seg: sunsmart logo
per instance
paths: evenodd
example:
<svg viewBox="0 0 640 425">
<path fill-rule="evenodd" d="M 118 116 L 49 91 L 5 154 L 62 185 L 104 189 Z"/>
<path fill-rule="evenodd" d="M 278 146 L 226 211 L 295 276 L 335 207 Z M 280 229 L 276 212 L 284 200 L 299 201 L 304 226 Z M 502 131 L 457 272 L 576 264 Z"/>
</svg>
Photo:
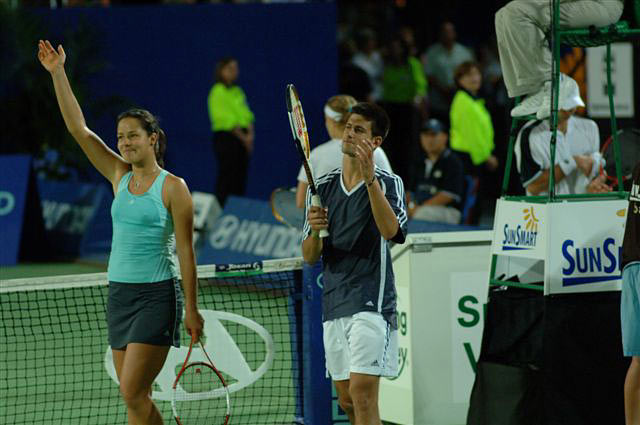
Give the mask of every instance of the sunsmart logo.
<svg viewBox="0 0 640 425">
<path fill-rule="evenodd" d="M 535 248 L 537 239 L 539 219 L 535 215 L 533 206 L 532 206 L 523 210 L 523 220 L 515 226 L 510 226 L 508 222 L 504 226 L 503 230 L 504 234 L 504 238 L 502 242 L 502 251 L 515 250 L 530 250 Z"/>
<path fill-rule="evenodd" d="M 562 255 L 567 265 L 562 270 L 562 287 L 599 283 L 617 280 L 621 278 L 620 262 L 619 262 L 622 246 L 616 246 L 615 238 L 606 238 L 600 246 L 576 247 L 574 241 L 569 239 L 562 244 Z"/>
</svg>

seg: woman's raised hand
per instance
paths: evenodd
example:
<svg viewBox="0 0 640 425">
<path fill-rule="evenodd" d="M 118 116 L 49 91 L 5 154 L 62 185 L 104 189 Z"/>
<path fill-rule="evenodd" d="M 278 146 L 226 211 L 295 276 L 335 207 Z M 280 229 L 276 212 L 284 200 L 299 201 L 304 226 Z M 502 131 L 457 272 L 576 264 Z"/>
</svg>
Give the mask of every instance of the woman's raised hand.
<svg viewBox="0 0 640 425">
<path fill-rule="evenodd" d="M 63 68 L 66 57 L 62 45 L 59 45 L 57 51 L 56 51 L 48 40 L 39 40 L 38 47 L 38 58 L 45 69 L 51 73 Z"/>
</svg>

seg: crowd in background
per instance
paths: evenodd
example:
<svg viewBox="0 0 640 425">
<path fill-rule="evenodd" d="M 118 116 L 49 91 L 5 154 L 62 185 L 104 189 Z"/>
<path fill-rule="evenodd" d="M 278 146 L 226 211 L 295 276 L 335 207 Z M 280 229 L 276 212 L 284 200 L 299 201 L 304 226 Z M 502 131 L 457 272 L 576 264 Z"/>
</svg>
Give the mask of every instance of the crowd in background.
<svg viewBox="0 0 640 425">
<path fill-rule="evenodd" d="M 337 43 L 339 63 L 339 93 L 352 96 L 359 101 L 370 101 L 382 105 L 389 115 L 392 123 L 389 135 L 383 146 L 394 172 L 402 178 L 409 192 L 414 191 L 421 180 L 427 154 L 420 144 L 420 131 L 428 119 L 435 118 L 442 122 L 448 137 L 448 146 L 459 155 L 464 165 L 466 194 L 471 184 L 477 197 L 474 208 L 466 222 L 472 224 L 491 224 L 495 200 L 499 195 L 506 156 L 510 105 L 503 82 L 496 44 L 492 30 L 473 39 L 474 45 L 458 40 L 456 22 L 468 20 L 470 11 L 465 14 L 444 5 L 438 8 L 438 17 L 425 15 L 424 23 L 418 18 L 406 19 L 411 8 L 403 1 L 367 2 L 339 1 Z M 167 1 L 138 0 L 125 2 L 117 0 L 21 0 L 12 3 L 23 5 L 57 7 L 165 3 L 202 3 L 195 0 Z M 517 173 L 513 173 L 508 193 L 521 194 L 523 190 L 517 179 Z M 409 1 L 422 12 L 430 10 L 428 6 Z M 469 130 L 481 138 L 480 142 L 469 140 Z M 468 41 L 470 31 L 467 27 L 465 33 Z M 217 1 L 235 4 L 239 1 Z"/>
<path fill-rule="evenodd" d="M 508 133 L 508 100 L 503 83 L 495 40 L 489 40 L 476 47 L 466 46 L 458 41 L 455 24 L 447 19 L 439 24 L 438 38 L 423 46 L 417 44 L 413 27 L 403 25 L 387 36 L 369 27 L 359 28 L 342 25 L 338 35 L 340 71 L 339 78 L 340 92 L 352 94 L 357 100 L 377 102 L 390 114 L 392 126 L 387 140 L 383 145 L 395 173 L 401 176 L 407 188 L 413 189 L 422 177 L 414 172 L 425 159 L 425 153 L 420 148 L 419 135 L 422 124 L 432 117 L 441 121 L 449 134 L 451 148 L 463 159 L 465 175 L 473 177 L 477 188 L 478 201 L 468 222 L 475 223 L 489 219 L 493 213 L 493 204 L 498 195 L 506 153 L 506 137 Z M 470 77 L 471 85 L 465 83 Z"/>
</svg>

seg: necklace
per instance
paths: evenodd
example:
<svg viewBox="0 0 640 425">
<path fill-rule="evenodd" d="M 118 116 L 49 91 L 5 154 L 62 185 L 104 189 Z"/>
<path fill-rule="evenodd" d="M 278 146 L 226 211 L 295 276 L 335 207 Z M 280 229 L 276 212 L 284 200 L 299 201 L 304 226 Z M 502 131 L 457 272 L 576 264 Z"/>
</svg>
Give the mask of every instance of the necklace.
<svg viewBox="0 0 640 425">
<path fill-rule="evenodd" d="M 134 173 L 134 186 L 137 190 L 140 187 L 141 183 L 142 180 L 149 176 L 155 175 L 158 170 L 158 167 L 151 172 L 151 173 L 144 175 L 142 175 L 138 178 L 137 179 Z"/>
</svg>

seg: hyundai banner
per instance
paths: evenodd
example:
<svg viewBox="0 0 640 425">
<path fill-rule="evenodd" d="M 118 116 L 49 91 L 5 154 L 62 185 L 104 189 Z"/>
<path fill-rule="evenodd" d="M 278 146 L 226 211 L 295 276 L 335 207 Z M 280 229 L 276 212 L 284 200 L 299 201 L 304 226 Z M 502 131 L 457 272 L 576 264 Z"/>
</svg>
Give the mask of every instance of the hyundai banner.
<svg viewBox="0 0 640 425">
<path fill-rule="evenodd" d="M 198 253 L 198 264 L 251 262 L 268 259 L 297 257 L 301 255 L 301 232 L 297 229 L 286 226 L 275 220 L 268 202 L 232 196 L 228 198 L 222 214 L 216 221 L 212 230 L 205 235 L 204 245 Z"/>
</svg>

